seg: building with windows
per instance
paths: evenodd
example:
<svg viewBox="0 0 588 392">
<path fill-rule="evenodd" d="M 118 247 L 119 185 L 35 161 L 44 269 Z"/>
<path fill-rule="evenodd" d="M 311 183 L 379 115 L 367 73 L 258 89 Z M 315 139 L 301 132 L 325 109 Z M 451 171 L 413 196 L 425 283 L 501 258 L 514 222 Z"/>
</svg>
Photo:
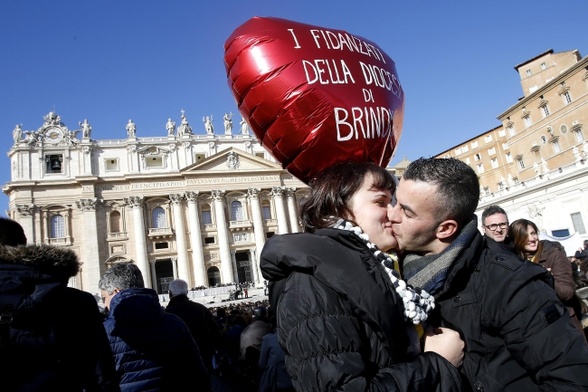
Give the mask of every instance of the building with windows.
<svg viewBox="0 0 588 392">
<path fill-rule="evenodd" d="M 525 218 L 535 221 L 544 234 L 563 238 L 575 234 L 587 239 L 586 222 L 588 215 L 588 143 L 585 126 L 588 121 L 588 57 L 582 58 L 577 50 L 556 53 L 551 49 L 514 67 L 520 77 L 523 96 L 514 104 L 496 117 L 502 124 L 437 155 L 439 157 L 455 157 L 470 165 L 479 175 L 481 187 L 481 200 L 478 208 L 479 216 L 484 208 L 492 204 L 498 204 L 508 212 L 510 220 Z"/>
<path fill-rule="evenodd" d="M 49 112 L 38 129 L 29 131 L 16 127 L 13 133 L 14 144 L 8 153 L 11 166 L 11 181 L 2 188 L 9 197 L 9 216 L 23 226 L 30 243 L 66 246 L 74 250 L 83 263 L 81 273 L 69 284 L 97 295 L 99 278 L 111 263 L 126 260 L 135 262 L 140 268 L 148 285 L 161 293 L 166 292 L 168 282 L 178 277 L 184 279 L 193 287 L 248 281 L 259 282 L 263 281 L 258 266 L 259 253 L 265 242 L 272 235 L 299 231 L 298 208 L 308 191 L 307 186 L 282 169 L 264 149 L 243 120 L 239 130 L 234 133 L 230 122 L 226 124 L 221 134 L 216 134 L 210 122 L 204 134 L 196 135 L 183 112 L 178 127 L 169 119 L 164 137 L 138 137 L 137 127 L 131 119 L 126 126 L 127 137 L 114 140 L 98 140 L 91 138 L 91 124 L 86 120 L 75 130 L 70 130 L 56 113 Z"/>
</svg>

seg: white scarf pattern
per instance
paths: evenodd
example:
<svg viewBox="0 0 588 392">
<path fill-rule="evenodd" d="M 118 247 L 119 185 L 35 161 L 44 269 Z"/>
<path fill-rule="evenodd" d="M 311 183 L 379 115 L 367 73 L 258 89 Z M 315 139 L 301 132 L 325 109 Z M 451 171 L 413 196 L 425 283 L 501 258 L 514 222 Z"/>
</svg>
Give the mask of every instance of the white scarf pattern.
<svg viewBox="0 0 588 392">
<path fill-rule="evenodd" d="M 353 233 L 364 242 L 384 268 L 396 291 L 403 300 L 405 318 L 415 324 L 419 324 L 426 320 L 429 312 L 435 308 L 435 304 L 434 297 L 425 291 L 418 288 L 413 288 L 400 278 L 398 273 L 394 268 L 394 260 L 398 261 L 396 253 L 388 254 L 379 250 L 377 246 L 369 241 L 368 235 L 364 233 L 361 228 L 344 219 L 339 219 L 333 226 L 334 228 L 349 231 Z"/>
</svg>

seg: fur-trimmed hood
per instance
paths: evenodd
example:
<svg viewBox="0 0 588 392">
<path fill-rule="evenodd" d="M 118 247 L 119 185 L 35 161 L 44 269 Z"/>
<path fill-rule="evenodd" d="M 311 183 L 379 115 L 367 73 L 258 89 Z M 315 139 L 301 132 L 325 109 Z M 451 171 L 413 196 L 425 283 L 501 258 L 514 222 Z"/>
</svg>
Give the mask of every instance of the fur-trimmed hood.
<svg viewBox="0 0 588 392">
<path fill-rule="evenodd" d="M 66 280 L 78 274 L 81 265 L 76 254 L 71 249 L 47 245 L 25 245 L 13 247 L 11 246 L 0 246 L 0 265 L 5 264 L 25 266 L 33 268 L 41 272 L 55 277 Z"/>
</svg>

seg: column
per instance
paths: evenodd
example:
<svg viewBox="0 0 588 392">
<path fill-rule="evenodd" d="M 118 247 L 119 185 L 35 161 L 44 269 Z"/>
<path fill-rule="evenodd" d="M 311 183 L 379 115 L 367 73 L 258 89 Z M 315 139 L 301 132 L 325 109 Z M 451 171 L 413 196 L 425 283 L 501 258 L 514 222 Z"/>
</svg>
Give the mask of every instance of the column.
<svg viewBox="0 0 588 392">
<path fill-rule="evenodd" d="M 276 209 L 278 228 L 278 234 L 284 234 L 288 233 L 288 222 L 284 206 L 284 202 L 283 198 L 284 188 L 280 187 L 273 187 L 271 193 L 274 199 L 274 204 Z"/>
<path fill-rule="evenodd" d="M 221 263 L 221 276 L 223 283 L 230 283 L 235 282 L 232 265 L 232 257 L 230 252 L 229 237 L 229 232 L 225 214 L 224 201 L 224 191 L 218 190 L 212 190 L 212 196 L 214 200 L 216 225 L 217 229 L 217 235 L 219 243 L 219 247 Z"/>
<path fill-rule="evenodd" d="M 132 196 L 125 199 L 126 203 L 131 206 L 133 214 L 135 244 L 136 262 L 143 275 L 146 288 L 153 288 L 152 275 L 149 266 L 149 262 L 147 257 L 146 238 L 146 232 L 143 211 L 143 206 L 144 198 L 141 196 Z"/>
<path fill-rule="evenodd" d="M 81 289 L 95 295 L 99 295 L 100 291 L 98 287 L 98 282 L 101 276 L 100 265 L 101 261 L 99 258 L 99 245 L 98 240 L 96 210 L 97 198 L 85 198 L 76 202 L 77 206 L 82 212 L 84 229 L 82 242 L 79 246 L 82 265 L 81 274 Z"/>
<path fill-rule="evenodd" d="M 188 283 L 189 287 L 193 287 L 188 262 L 186 234 L 182 210 L 182 205 L 183 195 L 179 194 L 170 194 L 169 197 L 172 204 L 172 210 L 174 222 L 174 228 L 176 240 L 177 261 L 178 273 L 178 277 Z"/>
<path fill-rule="evenodd" d="M 198 191 L 194 192 L 186 192 L 186 198 L 188 202 L 188 216 L 190 235 L 190 240 L 192 252 L 192 262 L 193 274 L 195 282 L 195 286 L 208 286 L 206 270 L 204 259 L 200 218 L 198 211 L 198 206 L 197 202 L 198 198 Z"/>
<path fill-rule="evenodd" d="M 20 216 L 18 220 L 19 224 L 23 227 L 24 232 L 27 238 L 27 244 L 33 244 L 37 241 L 35 241 L 34 213 L 35 205 L 31 203 L 32 204 L 20 205 L 16 205 L 16 209 Z"/>
<path fill-rule="evenodd" d="M 251 208 L 254 237 L 256 247 L 255 258 L 251 257 L 252 263 L 252 269 L 255 282 L 259 282 L 261 276 L 259 268 L 260 256 L 261 251 L 265 243 L 265 231 L 263 223 L 263 219 L 259 197 L 259 189 L 255 188 L 249 188 L 247 191 L 247 195 Z"/>
<path fill-rule="evenodd" d="M 287 202 L 288 213 L 291 233 L 298 233 L 299 231 L 298 218 L 296 202 L 295 197 L 295 188 L 286 188 Z"/>
</svg>

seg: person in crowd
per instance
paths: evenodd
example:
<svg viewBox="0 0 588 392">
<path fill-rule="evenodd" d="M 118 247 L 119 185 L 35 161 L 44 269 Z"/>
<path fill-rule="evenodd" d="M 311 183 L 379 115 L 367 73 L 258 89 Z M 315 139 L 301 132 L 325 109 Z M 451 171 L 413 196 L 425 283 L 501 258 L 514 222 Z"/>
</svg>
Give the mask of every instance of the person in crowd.
<svg viewBox="0 0 588 392">
<path fill-rule="evenodd" d="M 553 276 L 555 292 L 563 304 L 567 307 L 572 324 L 584 335 L 583 329 L 581 325 L 581 315 L 576 313 L 580 303 L 579 299 L 576 295 L 576 289 L 573 274 L 572 266 L 566 255 L 565 250 L 561 244 L 557 242 L 546 240 L 539 240 L 539 231 L 537 225 L 532 221 L 525 219 L 518 219 L 511 224 L 509 234 L 513 240 L 515 248 L 521 258 L 543 266 Z"/>
<path fill-rule="evenodd" d="M 575 252 L 575 253 L 574 257 L 579 260 L 588 260 L 588 240 L 584 240 L 583 244 L 583 248 L 582 248 Z"/>
<path fill-rule="evenodd" d="M 136 265 L 130 262 L 114 263 L 103 275 L 99 282 L 108 315 L 104 323 L 110 342 L 115 361 L 116 369 L 119 374 L 121 391 L 125 392 L 138 391 L 210 391 L 210 378 L 202 359 L 198 347 L 185 323 L 176 315 L 167 312 L 161 307 L 157 293 L 153 289 L 145 288 L 142 273 Z"/>
<path fill-rule="evenodd" d="M 508 245 L 512 244 L 508 236 L 509 228 L 509 222 L 507 214 L 504 209 L 497 205 L 490 205 L 482 213 L 482 225 L 485 236 L 499 243 L 504 243 Z"/>
<path fill-rule="evenodd" d="M 279 344 L 277 335 L 275 314 L 270 306 L 269 311 L 270 315 L 269 320 L 271 327 L 270 332 L 263 336 L 261 344 L 261 350 L 258 364 L 261 374 L 259 385 L 259 392 L 294 392 L 294 388 L 290 376 L 287 372 L 285 362 L 285 355 L 283 350 Z"/>
<path fill-rule="evenodd" d="M 67 286 L 69 279 L 79 273 L 81 265 L 75 253 L 68 248 L 45 245 L 27 245 L 27 239 L 22 227 L 17 222 L 7 218 L 0 218 L 0 358 L 1 390 L 5 392 L 20 391 L 119 391 L 113 358 L 96 300 L 91 294 Z"/>
<path fill-rule="evenodd" d="M 240 334 L 240 361 L 245 372 L 252 381 L 257 384 L 259 380 L 259 368 L 258 364 L 261 350 L 261 343 L 262 339 L 272 328 L 267 317 L 267 311 L 265 306 L 256 306 L 252 311 L 252 319 Z"/>
<path fill-rule="evenodd" d="M 286 355 L 286 366 L 296 390 L 449 391 L 461 390 L 458 370 L 462 359 L 463 343 L 454 330 L 442 329 L 424 338 L 424 352 L 420 353 L 419 336 L 421 323 L 434 305 L 427 293 L 407 287 L 395 271 L 393 255 L 385 254 L 397 245 L 388 216 L 396 182 L 389 172 L 375 164 L 345 162 L 336 164 L 322 171 L 310 182 L 311 194 L 300 209 L 305 232 L 270 237 L 262 250 L 260 263 L 263 277 L 269 281 L 270 306 L 275 309 L 279 342 Z"/>
<path fill-rule="evenodd" d="M 474 213 L 479 199 L 479 184 L 477 175 L 468 165 L 457 159 L 420 158 L 410 163 L 400 180 L 396 195 L 397 203 L 390 214 L 393 230 L 403 257 L 403 275 L 410 285 L 423 288 L 435 296 L 437 309 L 427 322 L 456 329 L 465 341 L 465 355 L 462 371 L 469 381 L 471 388 L 478 391 L 585 390 L 588 386 L 588 349 L 581 335 L 571 325 L 566 310 L 549 284 L 550 280 L 546 270 L 538 265 L 524 262 L 511 251 L 481 235 L 477 227 L 477 218 Z"/>
<path fill-rule="evenodd" d="M 178 316 L 185 322 L 198 346 L 202 357 L 209 372 L 212 372 L 213 356 L 221 343 L 221 332 L 213 315 L 207 307 L 199 303 L 192 301 L 188 298 L 188 286 L 187 282 L 181 279 L 176 279 L 169 283 L 168 292 L 170 300 L 166 308 L 167 312 Z"/>
</svg>

